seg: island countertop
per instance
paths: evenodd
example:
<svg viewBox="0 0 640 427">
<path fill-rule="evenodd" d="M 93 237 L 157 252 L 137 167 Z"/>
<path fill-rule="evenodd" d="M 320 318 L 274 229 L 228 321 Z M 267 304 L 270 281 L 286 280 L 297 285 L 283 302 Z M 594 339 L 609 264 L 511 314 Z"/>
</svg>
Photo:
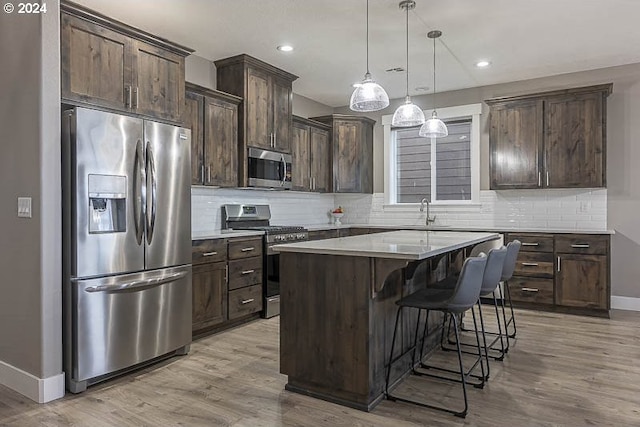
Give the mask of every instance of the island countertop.
<svg viewBox="0 0 640 427">
<path fill-rule="evenodd" d="M 499 233 L 477 232 L 427 231 L 402 230 L 372 234 L 302 242 L 278 245 L 272 247 L 275 251 L 283 252 L 306 253 L 315 254 L 357 256 L 377 258 L 388 258 L 412 260 L 421 260 L 472 245 L 500 238 Z"/>
</svg>

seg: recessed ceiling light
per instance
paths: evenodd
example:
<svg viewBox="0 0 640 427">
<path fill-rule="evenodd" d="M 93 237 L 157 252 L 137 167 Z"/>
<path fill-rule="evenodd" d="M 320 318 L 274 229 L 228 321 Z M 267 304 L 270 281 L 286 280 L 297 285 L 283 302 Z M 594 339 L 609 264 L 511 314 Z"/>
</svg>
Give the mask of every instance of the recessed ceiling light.
<svg viewBox="0 0 640 427">
<path fill-rule="evenodd" d="M 428 91 L 430 88 L 427 86 L 420 86 L 415 88 L 415 91 L 422 92 Z"/>
<path fill-rule="evenodd" d="M 293 50 L 293 47 L 290 45 L 281 45 L 277 47 L 277 50 L 284 52 L 289 52 Z"/>
<path fill-rule="evenodd" d="M 484 60 L 480 60 L 482 61 L 478 61 L 475 65 L 479 68 L 485 68 L 489 66 L 491 64 L 490 61 Z"/>
<path fill-rule="evenodd" d="M 398 73 L 403 72 L 406 70 L 402 67 L 395 67 L 384 70 L 387 72 Z"/>
</svg>

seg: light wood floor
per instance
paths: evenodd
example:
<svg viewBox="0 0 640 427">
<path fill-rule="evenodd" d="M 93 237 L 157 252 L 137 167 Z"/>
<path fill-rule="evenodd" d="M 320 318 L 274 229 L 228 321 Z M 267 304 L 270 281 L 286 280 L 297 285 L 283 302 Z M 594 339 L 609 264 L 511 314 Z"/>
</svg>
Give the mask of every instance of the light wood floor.
<svg viewBox="0 0 640 427">
<path fill-rule="evenodd" d="M 518 324 L 518 338 L 505 361 L 492 363 L 492 378 L 484 390 L 469 388 L 470 410 L 466 420 L 410 405 L 384 401 L 370 414 L 284 391 L 285 377 L 278 373 L 278 318 L 258 321 L 193 343 L 190 354 L 94 387 L 79 395 L 68 395 L 63 399 L 43 405 L 37 404 L 0 385 L 0 425 L 17 426 L 278 426 L 463 426 L 640 426 L 640 313 L 616 311 L 609 320 L 520 310 L 516 312 Z M 419 387 L 431 396 L 455 395 L 458 387 L 423 381 Z M 403 386 L 411 391 L 412 385 L 409 381 Z"/>
</svg>

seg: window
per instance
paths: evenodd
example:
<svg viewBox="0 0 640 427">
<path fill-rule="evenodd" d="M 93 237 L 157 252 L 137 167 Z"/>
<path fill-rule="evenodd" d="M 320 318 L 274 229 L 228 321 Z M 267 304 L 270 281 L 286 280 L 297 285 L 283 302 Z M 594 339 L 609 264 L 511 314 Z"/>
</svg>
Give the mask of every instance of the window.
<svg viewBox="0 0 640 427">
<path fill-rule="evenodd" d="M 438 204 L 466 204 L 478 202 L 479 188 L 479 116 L 482 107 L 478 104 L 466 106 L 449 108 L 438 110 L 439 116 L 447 125 L 450 134 L 445 138 L 429 139 L 418 136 L 419 127 L 409 128 L 390 128 L 390 117 L 382 117 L 385 130 L 385 200 L 387 204 L 396 205 L 416 204 L 426 197 L 430 202 Z"/>
</svg>

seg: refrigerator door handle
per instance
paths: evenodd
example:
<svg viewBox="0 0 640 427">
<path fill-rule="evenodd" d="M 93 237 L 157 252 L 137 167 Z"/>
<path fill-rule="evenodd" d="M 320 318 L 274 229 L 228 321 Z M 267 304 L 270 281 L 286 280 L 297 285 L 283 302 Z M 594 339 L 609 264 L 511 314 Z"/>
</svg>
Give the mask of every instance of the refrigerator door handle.
<svg viewBox="0 0 640 427">
<path fill-rule="evenodd" d="M 133 199 L 134 205 L 134 221 L 136 238 L 138 245 L 142 245 L 144 230 L 144 215 L 145 209 L 144 205 L 145 199 L 145 183 L 142 142 L 139 138 L 136 144 L 134 171 L 134 195 Z"/>
<path fill-rule="evenodd" d="M 286 161 L 284 155 L 281 154 L 281 161 L 283 165 L 283 173 L 282 177 L 281 186 L 285 186 L 284 185 L 286 181 L 287 173 L 287 166 Z"/>
<path fill-rule="evenodd" d="M 167 283 L 178 280 L 184 277 L 188 274 L 188 270 L 176 273 L 170 274 L 162 277 L 140 280 L 119 284 L 94 286 L 85 288 L 84 291 L 90 293 L 94 293 L 101 292 L 110 293 L 125 292 L 138 291 L 158 286 Z"/>
<path fill-rule="evenodd" d="M 147 204 L 147 244 L 151 244 L 153 236 L 156 218 L 157 200 L 157 187 L 155 163 L 153 152 L 149 143 L 147 143 L 147 202 L 150 201 L 150 207 L 148 203 Z"/>
</svg>

